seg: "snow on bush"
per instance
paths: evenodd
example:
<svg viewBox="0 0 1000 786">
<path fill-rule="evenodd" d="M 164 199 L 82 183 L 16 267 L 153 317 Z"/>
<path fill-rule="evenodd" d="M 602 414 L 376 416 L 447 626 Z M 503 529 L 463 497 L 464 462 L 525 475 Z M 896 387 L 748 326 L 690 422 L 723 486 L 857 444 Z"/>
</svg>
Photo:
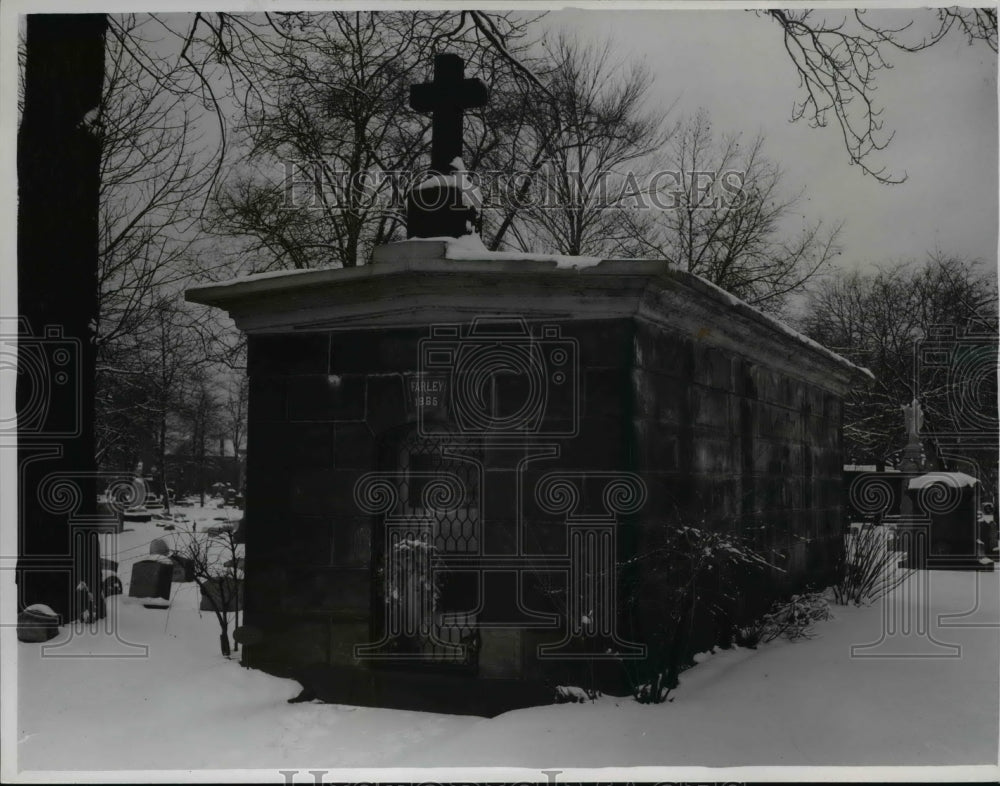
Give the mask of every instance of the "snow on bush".
<svg viewBox="0 0 1000 786">
<path fill-rule="evenodd" d="M 220 627 L 219 641 L 221 654 L 227 658 L 240 647 L 236 637 L 230 645 L 230 625 L 234 632 L 239 629 L 241 586 L 244 577 L 243 546 L 237 542 L 235 525 L 224 526 L 209 528 L 199 533 L 194 525 L 190 530 L 179 532 L 176 541 L 177 546 L 170 558 L 164 557 L 168 562 L 181 561 L 191 570 L 193 579 L 215 615 Z"/>
<path fill-rule="evenodd" d="M 622 661 L 635 699 L 643 703 L 659 703 L 667 700 L 670 692 L 679 685 L 679 674 L 692 665 L 692 648 L 696 646 L 695 627 L 715 627 L 715 645 L 730 646 L 733 638 L 733 620 L 739 597 L 753 577 L 764 571 L 780 570 L 752 548 L 741 534 L 710 529 L 702 526 L 664 524 L 658 529 L 659 541 L 619 567 L 626 572 L 633 565 L 639 576 L 625 602 L 636 608 L 641 619 L 656 619 L 655 628 L 644 634 L 650 655 L 637 666 Z"/>
<path fill-rule="evenodd" d="M 601 694 L 601 692 L 591 688 L 587 689 L 577 686 L 569 686 L 557 685 L 555 689 L 556 693 L 556 703 L 585 703 L 588 701 L 595 701 Z"/>
<path fill-rule="evenodd" d="M 396 619 L 403 629 L 401 639 L 409 639 L 412 641 L 399 641 L 401 645 L 420 645 L 433 631 L 440 595 L 440 589 L 434 567 L 437 557 L 437 548 L 431 541 L 417 537 L 403 538 L 393 545 L 391 555 L 384 568 L 386 594 L 385 601 L 390 607 L 390 617 Z"/>
<path fill-rule="evenodd" d="M 776 602 L 768 613 L 749 625 L 739 627 L 735 637 L 735 644 L 755 649 L 758 644 L 771 642 L 781 637 L 794 641 L 813 637 L 812 629 L 815 622 L 831 619 L 831 614 L 825 592 L 812 592 L 793 596 L 787 601 Z"/>
</svg>

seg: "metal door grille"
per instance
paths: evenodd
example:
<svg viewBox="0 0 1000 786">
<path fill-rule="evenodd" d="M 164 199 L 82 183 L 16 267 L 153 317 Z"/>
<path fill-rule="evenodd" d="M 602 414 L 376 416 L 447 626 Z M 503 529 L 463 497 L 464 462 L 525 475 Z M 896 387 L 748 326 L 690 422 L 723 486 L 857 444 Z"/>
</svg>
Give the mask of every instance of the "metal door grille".
<svg viewBox="0 0 1000 786">
<path fill-rule="evenodd" d="M 373 565 L 375 572 L 374 618 L 379 621 L 378 640 L 388 641 L 394 660 L 411 658 L 414 664 L 476 668 L 479 636 L 476 614 L 478 578 L 474 571 L 447 571 L 444 566 L 448 555 L 472 557 L 480 553 L 481 535 L 481 464 L 471 446 L 463 443 L 460 456 L 449 451 L 459 446 L 454 440 L 426 437 L 412 431 L 386 440 L 381 463 L 396 484 L 395 506 L 375 526 L 382 528 L 372 540 L 377 546 Z M 386 620 L 399 632 L 387 635 Z M 399 580 L 401 570 L 409 577 L 404 583 Z"/>
</svg>

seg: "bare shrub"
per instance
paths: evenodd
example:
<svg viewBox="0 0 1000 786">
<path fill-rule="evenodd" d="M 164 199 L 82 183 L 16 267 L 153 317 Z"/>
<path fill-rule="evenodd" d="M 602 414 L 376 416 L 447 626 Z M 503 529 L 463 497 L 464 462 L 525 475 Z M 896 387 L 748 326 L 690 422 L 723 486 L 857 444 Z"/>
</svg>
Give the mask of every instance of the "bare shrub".
<svg viewBox="0 0 1000 786">
<path fill-rule="evenodd" d="M 824 593 L 811 592 L 792 596 L 789 600 L 776 602 L 767 614 L 748 624 L 737 628 L 734 634 L 734 643 L 740 646 L 754 649 L 760 644 L 766 644 L 783 637 L 793 641 L 811 638 L 814 622 L 830 619 L 829 605 Z"/>
<path fill-rule="evenodd" d="M 896 528 L 877 523 L 853 524 L 845 537 L 845 549 L 840 581 L 833 586 L 834 600 L 841 605 L 866 605 L 882 598 L 898 586 L 912 573 L 912 569 L 900 566 L 903 555 L 896 548 Z"/>
</svg>

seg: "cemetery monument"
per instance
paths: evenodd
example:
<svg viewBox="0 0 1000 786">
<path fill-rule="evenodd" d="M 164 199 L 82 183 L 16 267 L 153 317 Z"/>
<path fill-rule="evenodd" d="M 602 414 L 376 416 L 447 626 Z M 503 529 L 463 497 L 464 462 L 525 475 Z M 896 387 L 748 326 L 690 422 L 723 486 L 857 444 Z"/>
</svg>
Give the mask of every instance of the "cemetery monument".
<svg viewBox="0 0 1000 786">
<path fill-rule="evenodd" d="M 649 656 L 659 620 L 647 580 L 654 572 L 642 558 L 678 526 L 724 531 L 746 540 L 775 567 L 735 600 L 728 622 L 699 617 L 689 646 L 717 640 L 720 625 L 759 615 L 778 594 L 832 581 L 843 551 L 841 426 L 844 394 L 869 380 L 868 373 L 698 277 L 659 260 L 606 260 L 488 252 L 475 243 L 479 217 L 460 200 L 432 210 L 410 194 L 408 240 L 382 246 L 369 267 L 292 271 L 188 289 L 187 299 L 226 310 L 248 337 L 250 393 L 247 462 L 245 623 L 256 632 L 242 653 L 245 665 L 300 679 L 315 694 L 327 700 L 484 714 L 551 700 L 553 687 L 596 667 L 607 686 Z M 433 113 L 432 174 L 443 191 L 460 189 L 462 111 L 486 100 L 483 84 L 465 77 L 459 57 L 438 56 L 433 83 L 413 87 L 412 107 Z"/>
</svg>

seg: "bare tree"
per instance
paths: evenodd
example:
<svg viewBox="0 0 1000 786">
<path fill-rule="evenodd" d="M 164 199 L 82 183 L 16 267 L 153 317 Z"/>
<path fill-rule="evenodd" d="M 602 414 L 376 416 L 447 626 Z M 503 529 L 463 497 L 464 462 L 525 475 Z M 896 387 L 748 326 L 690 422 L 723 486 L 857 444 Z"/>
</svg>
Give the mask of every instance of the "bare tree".
<svg viewBox="0 0 1000 786">
<path fill-rule="evenodd" d="M 237 469 L 237 489 L 241 490 L 243 486 L 243 473 L 244 469 L 240 454 L 246 438 L 249 395 L 249 379 L 245 374 L 241 374 L 237 379 L 230 382 L 224 406 L 223 421 L 227 435 L 232 444 L 234 457 Z"/>
<path fill-rule="evenodd" d="M 934 326 L 950 326 L 958 339 L 954 348 L 961 351 L 963 335 L 980 344 L 984 358 L 995 360 L 997 290 L 995 280 L 977 263 L 935 252 L 921 265 L 899 264 L 865 272 L 838 272 L 811 289 L 799 324 L 807 335 L 874 373 L 875 381 L 866 389 L 853 391 L 846 403 L 844 430 L 846 454 L 851 460 L 884 466 L 906 441 L 900 407 L 918 396 L 925 414 L 925 431 L 962 433 L 962 425 L 956 421 L 955 395 L 968 395 L 956 388 L 955 366 L 918 362 L 917 344 L 930 337 Z M 977 392 L 986 398 L 978 404 L 995 413 L 996 387 L 994 378 L 992 389 Z M 947 356 L 944 360 L 961 363 L 963 358 Z M 996 449 L 987 465 L 996 466 Z"/>
<path fill-rule="evenodd" d="M 236 542 L 235 527 L 230 524 L 203 532 L 189 531 L 178 534 L 179 547 L 174 551 L 173 558 L 187 567 L 200 590 L 201 594 L 215 615 L 220 627 L 219 639 L 221 654 L 227 658 L 240 647 L 236 639 L 230 645 L 230 625 L 234 633 L 238 627 L 242 603 L 243 559 L 241 546 Z"/>
<path fill-rule="evenodd" d="M 200 505 L 204 508 L 207 483 L 206 471 L 208 466 L 209 444 L 224 430 L 220 407 L 215 391 L 218 380 L 212 376 L 208 369 L 201 367 L 190 375 L 181 411 L 181 415 L 187 426 L 190 440 L 190 448 L 196 472 Z"/>
<path fill-rule="evenodd" d="M 802 194 L 785 194 L 782 170 L 763 153 L 765 139 L 761 134 L 745 143 L 740 134 L 716 135 L 704 110 L 682 124 L 669 143 L 669 167 L 648 197 L 653 202 L 653 226 L 636 227 L 634 234 L 647 256 L 662 256 L 680 268 L 696 274 L 768 312 L 780 313 L 789 295 L 800 290 L 813 277 L 824 270 L 839 251 L 837 241 L 841 224 L 825 230 L 821 221 L 802 221 L 796 229 L 796 210 Z"/>
<path fill-rule="evenodd" d="M 119 336 L 139 330 L 147 311 L 155 308 L 162 289 L 176 287 L 191 275 L 198 201 L 206 197 L 218 145 L 204 139 L 204 113 L 188 92 L 163 90 L 162 83 L 192 79 L 176 66 L 161 74 L 149 75 L 145 64 L 134 57 L 134 47 L 147 43 L 151 32 L 132 15 L 119 18 L 107 45 L 106 78 L 100 109 L 101 135 L 99 298 L 98 344 L 111 348 Z"/>
<path fill-rule="evenodd" d="M 99 195 L 100 237 L 98 292 L 96 395 L 97 460 L 105 468 L 118 469 L 133 464 L 141 447 L 154 444 L 160 472 L 164 474 L 168 423 L 183 367 L 191 365 L 200 349 L 182 322 L 193 326 L 202 316 L 175 307 L 170 298 L 198 269 L 198 205 L 205 199 L 213 179 L 215 160 L 220 154 L 219 143 L 205 138 L 204 128 L 208 113 L 198 100 L 197 77 L 179 61 L 157 60 L 158 70 L 153 70 L 145 49 L 155 48 L 157 29 L 149 19 L 128 15 L 113 18 L 106 46 L 106 77 L 100 107 L 101 166 Z"/>
<path fill-rule="evenodd" d="M 170 463 L 167 458 L 181 439 L 192 403 L 198 396 L 211 364 L 205 345 L 209 340 L 214 322 L 206 312 L 183 303 L 175 296 L 162 296 L 146 309 L 139 331 L 120 337 L 115 343 L 123 360 L 114 374 L 99 375 L 101 395 L 98 399 L 102 465 L 111 468 L 134 464 L 144 447 L 151 446 L 155 454 L 160 483 L 165 493 L 165 508 L 169 512 Z"/>
<path fill-rule="evenodd" d="M 425 151 L 430 119 L 411 111 L 408 101 L 410 84 L 423 80 L 438 48 L 445 42 L 450 50 L 462 52 L 476 69 L 488 55 L 469 30 L 456 27 L 453 14 L 422 12 L 336 12 L 296 19 L 266 58 L 241 64 L 246 74 L 253 74 L 254 89 L 242 103 L 241 133 L 249 145 L 248 165 L 229 179 L 218 197 L 215 230 L 244 238 L 240 251 L 256 255 L 256 269 L 339 264 L 347 268 L 369 261 L 374 246 L 402 236 L 402 196 L 408 182 L 399 175 L 419 170 Z M 470 123 L 467 145 L 471 163 L 481 158 L 483 148 L 497 143 L 496 130 L 474 118 Z M 494 22 L 516 38 L 520 25 L 510 16 L 496 16 Z M 502 82 L 503 68 L 491 70 L 491 82 Z"/>
<path fill-rule="evenodd" d="M 536 248 L 572 255 L 620 253 L 631 242 L 634 223 L 621 221 L 622 196 L 635 189 L 634 183 L 648 181 L 656 156 L 670 135 L 666 111 L 647 109 L 646 100 L 653 76 L 641 62 L 616 62 L 611 59 L 612 44 L 586 45 L 561 34 L 546 46 L 547 63 L 543 62 L 546 101 L 531 96 L 520 105 L 521 123 L 505 144 L 511 153 L 513 168 L 524 179 L 506 194 L 510 202 L 504 206 L 489 244 L 494 248 L 509 244 L 523 249 Z"/>
<path fill-rule="evenodd" d="M 764 12 L 782 27 L 785 49 L 798 74 L 804 97 L 794 108 L 792 120 L 805 120 L 814 127 L 826 127 L 832 114 L 841 133 L 850 161 L 882 183 L 899 183 L 906 179 L 906 174 L 895 174 L 886 167 L 872 162 L 872 157 L 885 150 L 895 134 L 884 129 L 883 108 L 876 98 L 878 72 L 893 67 L 888 57 L 893 53 L 916 53 L 939 43 L 954 30 L 965 37 L 970 44 L 982 44 L 997 52 L 997 17 L 995 8 L 952 7 L 917 11 L 856 10 L 846 11 L 772 9 Z"/>
</svg>

